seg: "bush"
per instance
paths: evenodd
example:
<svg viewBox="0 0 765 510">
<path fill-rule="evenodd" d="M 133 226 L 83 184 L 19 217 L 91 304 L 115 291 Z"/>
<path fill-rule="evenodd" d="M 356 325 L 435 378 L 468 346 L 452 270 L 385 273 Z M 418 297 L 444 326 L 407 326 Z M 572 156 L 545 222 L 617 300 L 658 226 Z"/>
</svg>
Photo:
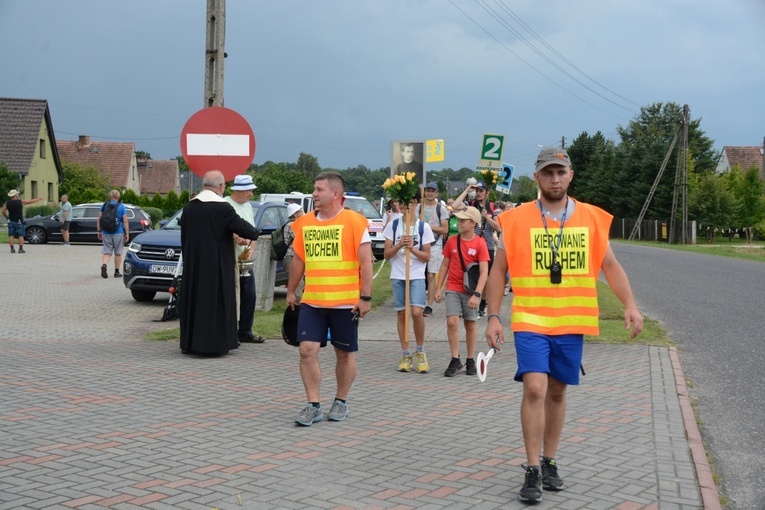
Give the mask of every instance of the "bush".
<svg viewBox="0 0 765 510">
<path fill-rule="evenodd" d="M 150 215 L 153 229 L 157 226 L 160 220 L 162 220 L 164 216 L 162 210 L 154 207 L 142 207 L 143 211 Z"/>
<path fill-rule="evenodd" d="M 25 218 L 32 218 L 38 216 L 50 216 L 58 212 L 61 208 L 45 205 L 39 205 L 41 206 L 28 207 L 25 211 Z"/>
</svg>

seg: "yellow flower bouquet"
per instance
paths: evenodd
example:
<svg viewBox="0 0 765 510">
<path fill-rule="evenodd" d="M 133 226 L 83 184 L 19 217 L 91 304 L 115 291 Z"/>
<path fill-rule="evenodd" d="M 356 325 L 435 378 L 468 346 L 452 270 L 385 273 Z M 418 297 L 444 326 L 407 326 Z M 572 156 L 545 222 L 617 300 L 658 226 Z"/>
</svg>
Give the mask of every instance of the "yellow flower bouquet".
<svg viewBox="0 0 765 510">
<path fill-rule="evenodd" d="M 392 199 L 400 203 L 405 207 L 411 203 L 414 197 L 419 194 L 419 185 L 414 172 L 408 172 L 397 174 L 390 178 L 386 179 L 382 186 L 388 196 Z"/>
<path fill-rule="evenodd" d="M 488 170 L 481 170 L 479 173 L 478 180 L 482 182 L 486 185 L 488 191 L 492 191 L 495 187 L 498 181 L 499 177 L 498 171 Z"/>
</svg>

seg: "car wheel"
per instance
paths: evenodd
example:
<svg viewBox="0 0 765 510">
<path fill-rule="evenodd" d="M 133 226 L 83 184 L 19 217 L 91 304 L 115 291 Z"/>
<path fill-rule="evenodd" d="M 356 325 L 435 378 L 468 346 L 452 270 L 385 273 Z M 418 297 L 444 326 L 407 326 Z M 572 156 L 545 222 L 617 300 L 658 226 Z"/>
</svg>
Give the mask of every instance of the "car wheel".
<svg viewBox="0 0 765 510">
<path fill-rule="evenodd" d="M 148 302 L 153 300 L 156 294 L 156 291 L 152 291 L 132 290 L 131 288 L 131 292 L 134 299 L 139 302 Z"/>
<path fill-rule="evenodd" d="M 47 235 L 45 230 L 40 227 L 34 226 L 26 229 L 26 233 L 25 238 L 28 243 L 33 244 L 42 244 L 47 242 Z"/>
</svg>

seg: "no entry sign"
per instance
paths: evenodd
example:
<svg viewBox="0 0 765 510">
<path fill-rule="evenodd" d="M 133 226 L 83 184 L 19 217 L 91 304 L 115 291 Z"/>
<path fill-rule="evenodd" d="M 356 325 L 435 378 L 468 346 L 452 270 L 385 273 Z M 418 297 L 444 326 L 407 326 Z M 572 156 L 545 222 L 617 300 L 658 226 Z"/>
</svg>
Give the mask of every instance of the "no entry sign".
<svg viewBox="0 0 765 510">
<path fill-rule="evenodd" d="M 236 175 L 243 174 L 253 161 L 255 153 L 255 138 L 252 130 L 247 121 L 235 111 L 224 107 L 207 107 L 193 114 L 183 127 L 180 144 L 183 157 L 190 169 L 201 177 L 209 170 L 220 170 L 227 181 L 233 180 Z"/>
</svg>

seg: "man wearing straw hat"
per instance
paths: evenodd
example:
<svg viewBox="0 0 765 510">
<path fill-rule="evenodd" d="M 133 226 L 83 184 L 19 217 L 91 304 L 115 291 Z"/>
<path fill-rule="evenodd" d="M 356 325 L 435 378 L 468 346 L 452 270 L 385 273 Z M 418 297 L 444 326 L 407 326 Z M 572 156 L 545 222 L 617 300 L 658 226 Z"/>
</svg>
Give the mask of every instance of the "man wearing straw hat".
<svg viewBox="0 0 765 510">
<path fill-rule="evenodd" d="M 245 272 L 246 276 L 239 272 L 237 280 L 239 289 L 238 295 L 239 299 L 238 318 L 238 340 L 243 343 L 263 343 L 265 339 L 261 336 L 256 336 L 252 331 L 256 302 L 256 292 L 254 271 Z M 239 216 L 254 226 L 254 213 L 249 201 L 253 194 L 253 190 L 257 188 L 253 181 L 252 176 L 245 174 L 235 176 L 230 195 L 224 199 L 232 205 Z M 246 260 L 252 259 L 255 251 L 251 241 L 234 234 L 235 254 L 238 260 L 242 258 Z"/>
</svg>

